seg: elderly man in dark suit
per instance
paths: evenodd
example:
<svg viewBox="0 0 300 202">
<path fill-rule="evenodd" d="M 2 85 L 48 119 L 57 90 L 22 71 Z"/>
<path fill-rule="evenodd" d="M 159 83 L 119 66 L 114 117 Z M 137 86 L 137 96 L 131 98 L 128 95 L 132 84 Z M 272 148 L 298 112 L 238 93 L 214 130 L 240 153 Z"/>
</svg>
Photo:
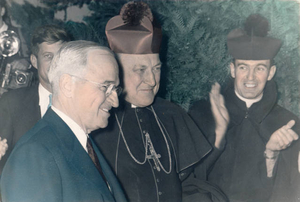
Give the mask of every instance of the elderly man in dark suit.
<svg viewBox="0 0 300 202">
<path fill-rule="evenodd" d="M 31 51 L 32 53 L 30 59 L 33 66 L 38 70 L 39 84 L 30 87 L 17 89 L 4 94 L 3 95 L 0 100 L 0 137 L 7 140 L 8 148 L 6 154 L 2 152 L 0 157 L 5 154 L 0 161 L 0 174 L 14 146 L 21 136 L 25 134 L 29 129 L 33 127 L 46 111 L 49 104 L 50 86 L 47 75 L 50 63 L 54 55 L 64 43 L 70 41 L 70 37 L 65 30 L 55 25 L 45 25 L 39 27 L 33 32 L 31 40 Z"/>
<path fill-rule="evenodd" d="M 108 123 L 109 111 L 112 107 L 118 107 L 118 99 L 117 95 L 120 91 L 118 73 L 118 66 L 113 54 L 108 48 L 100 46 L 94 42 L 82 41 L 74 41 L 63 45 L 53 59 L 48 74 L 53 93 L 53 104 L 39 122 L 19 140 L 4 168 L 1 180 L 2 200 L 7 201 L 54 201 L 87 202 L 104 201 L 108 202 L 119 201 L 126 201 L 124 194 L 116 178 L 100 152 L 88 135 L 93 130 L 106 127 Z"/>
</svg>

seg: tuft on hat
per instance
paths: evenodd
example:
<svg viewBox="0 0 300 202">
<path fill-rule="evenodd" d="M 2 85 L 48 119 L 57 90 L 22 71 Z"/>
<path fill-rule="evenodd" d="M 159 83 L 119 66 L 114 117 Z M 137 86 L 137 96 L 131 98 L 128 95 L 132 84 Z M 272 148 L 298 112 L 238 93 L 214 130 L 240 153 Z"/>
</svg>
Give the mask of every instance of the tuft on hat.
<svg viewBox="0 0 300 202">
<path fill-rule="evenodd" d="M 112 51 L 116 53 L 137 54 L 144 54 L 159 53 L 160 45 L 162 36 L 161 27 L 158 25 L 154 25 L 153 20 L 153 16 L 148 4 L 140 1 L 138 2 L 133 1 L 127 3 L 121 8 L 120 15 L 114 17 L 109 20 L 106 26 L 105 31 L 109 45 Z"/>
<path fill-rule="evenodd" d="M 269 29 L 269 25 L 268 20 L 264 17 L 258 14 L 253 14 L 248 17 L 245 23 L 244 30 L 238 29 L 233 30 L 228 34 L 227 39 L 228 52 L 236 59 L 249 60 L 270 60 L 274 58 L 280 49 L 282 44 L 281 40 L 267 36 Z"/>
</svg>

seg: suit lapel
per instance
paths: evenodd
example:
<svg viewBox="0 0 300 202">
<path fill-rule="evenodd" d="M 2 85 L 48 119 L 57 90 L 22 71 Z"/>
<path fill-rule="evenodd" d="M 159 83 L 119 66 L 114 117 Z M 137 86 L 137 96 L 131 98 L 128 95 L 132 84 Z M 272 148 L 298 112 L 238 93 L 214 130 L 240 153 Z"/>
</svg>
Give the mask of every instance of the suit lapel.
<svg viewBox="0 0 300 202">
<path fill-rule="evenodd" d="M 110 167 L 100 151 L 97 147 L 91 137 L 92 144 L 95 151 L 97 155 L 102 168 L 104 174 L 108 182 L 111 187 L 112 193 L 113 194 L 116 201 L 126 201 L 125 196 L 117 179 L 115 175 L 112 171 L 111 167 Z"/>
<path fill-rule="evenodd" d="M 38 86 L 39 85 L 34 85 L 36 86 L 32 86 L 32 88 L 30 88 L 25 98 L 24 99 L 23 106 L 25 113 L 30 114 L 30 116 L 26 116 L 33 122 L 31 123 L 36 123 L 37 121 L 41 119 L 41 115 L 39 103 Z M 27 113 L 28 112 L 30 113 Z"/>
<path fill-rule="evenodd" d="M 49 121 L 58 137 L 63 145 L 61 149 L 66 158 L 73 167 L 88 180 L 92 182 L 95 186 L 99 188 L 99 192 L 103 192 L 103 197 L 110 201 L 114 201 L 107 186 L 91 159 L 78 140 L 74 134 L 64 121 L 50 108 L 49 109 L 44 116 L 44 120 Z"/>
</svg>

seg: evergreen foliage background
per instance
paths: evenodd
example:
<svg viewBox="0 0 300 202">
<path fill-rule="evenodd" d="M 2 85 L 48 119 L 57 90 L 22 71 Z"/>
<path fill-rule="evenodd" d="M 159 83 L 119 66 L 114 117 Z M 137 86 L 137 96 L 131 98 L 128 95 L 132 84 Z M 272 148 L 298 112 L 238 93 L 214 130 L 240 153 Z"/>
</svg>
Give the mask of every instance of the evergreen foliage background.
<svg viewBox="0 0 300 202">
<path fill-rule="evenodd" d="M 299 4 L 295 1 L 266 0 L 262 1 L 248 1 L 234 0 L 205 2 L 201 1 L 150 1 L 145 0 L 150 6 L 155 17 L 162 25 L 164 38 L 161 50 L 161 59 L 163 63 L 161 85 L 159 95 L 188 109 L 191 103 L 200 99 L 206 99 L 212 83 L 218 81 L 223 87 L 229 78 L 229 64 L 232 58 L 227 54 L 226 39 L 228 33 L 233 29 L 241 27 L 248 16 L 254 13 L 260 13 L 268 19 L 271 27 L 269 35 L 283 40 L 283 45 L 275 60 L 277 71 L 275 78 L 278 85 L 279 95 L 279 104 L 299 115 L 300 77 L 299 72 L 300 63 L 299 58 Z M 66 6 L 75 5 L 82 6 L 82 3 L 87 3 L 91 11 L 93 11 L 92 15 L 84 18 L 84 23 L 58 21 L 54 19 L 54 13 L 59 7 L 39 8 L 26 3 L 24 5 L 12 4 L 12 15 L 16 22 L 22 26 L 22 33 L 29 44 L 30 32 L 38 25 L 51 22 L 59 23 L 72 33 L 75 39 L 84 39 L 98 42 L 103 45 L 107 45 L 105 34 L 105 25 L 110 18 L 118 14 L 121 6 L 128 1 L 73 1 L 64 1 L 63 10 Z"/>
</svg>

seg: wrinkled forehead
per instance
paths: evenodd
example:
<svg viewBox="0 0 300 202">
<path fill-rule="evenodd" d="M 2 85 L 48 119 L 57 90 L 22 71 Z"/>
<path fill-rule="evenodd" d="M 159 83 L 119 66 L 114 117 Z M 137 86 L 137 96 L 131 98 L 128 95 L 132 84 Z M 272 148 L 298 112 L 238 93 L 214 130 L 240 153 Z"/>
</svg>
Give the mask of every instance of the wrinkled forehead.
<svg viewBox="0 0 300 202">
<path fill-rule="evenodd" d="M 134 66 L 152 67 L 156 66 L 161 65 L 161 60 L 160 62 L 159 54 L 117 54 L 117 58 L 120 64 L 124 69 L 131 68 L 136 67 Z"/>
<path fill-rule="evenodd" d="M 105 63 L 110 63 L 114 65 L 117 65 L 117 62 L 115 57 L 112 52 L 110 52 L 104 49 L 92 49 L 94 50 L 90 50 L 87 54 L 87 62 L 91 64 L 100 64 L 104 62 Z"/>
<path fill-rule="evenodd" d="M 109 52 L 101 50 L 95 49 L 96 50 L 89 51 L 87 57 L 87 67 L 88 72 L 92 74 L 97 73 L 101 73 L 109 71 L 113 71 L 117 73 L 118 73 L 118 65 L 116 60 L 113 54 Z"/>
</svg>

